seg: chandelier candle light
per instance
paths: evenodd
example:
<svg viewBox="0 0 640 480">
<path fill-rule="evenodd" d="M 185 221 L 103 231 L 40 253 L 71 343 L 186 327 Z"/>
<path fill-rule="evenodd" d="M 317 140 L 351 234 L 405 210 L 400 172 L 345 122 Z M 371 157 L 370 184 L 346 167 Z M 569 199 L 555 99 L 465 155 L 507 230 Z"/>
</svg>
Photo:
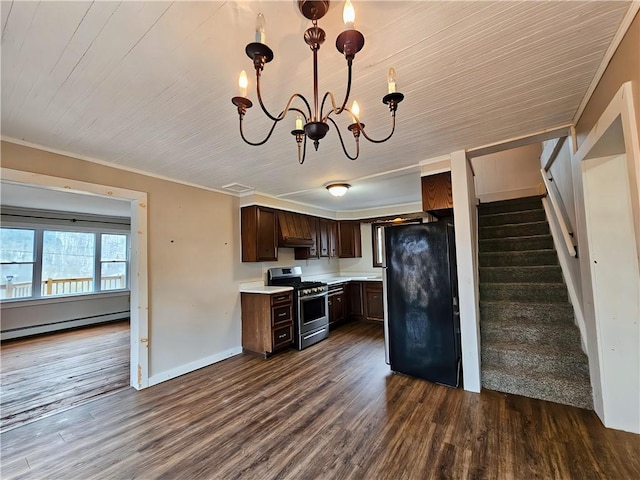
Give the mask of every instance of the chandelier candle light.
<svg viewBox="0 0 640 480">
<path fill-rule="evenodd" d="M 291 95 L 284 109 L 275 117 L 266 108 L 263 102 L 260 85 L 261 72 L 266 64 L 273 60 L 274 53 L 265 43 L 265 17 L 260 13 L 257 18 L 255 32 L 255 42 L 247 44 L 245 51 L 248 57 L 253 60 L 256 77 L 256 88 L 258 101 L 263 112 L 273 123 L 265 138 L 261 141 L 251 142 L 245 136 L 243 126 L 244 114 L 254 105 L 247 97 L 248 82 L 246 72 L 242 71 L 239 80 L 240 96 L 232 97 L 232 103 L 238 108 L 240 136 L 248 145 L 257 146 L 265 144 L 271 136 L 277 124 L 285 118 L 288 112 L 296 112 L 295 128 L 291 133 L 295 138 L 298 149 L 298 160 L 301 165 L 305 161 L 307 137 L 312 139 L 316 152 L 320 141 L 329 131 L 329 121 L 333 124 L 337 132 L 344 153 L 351 161 L 359 157 L 359 135 L 374 143 L 382 143 L 390 139 L 395 130 L 395 117 L 398 104 L 404 99 L 404 95 L 396 91 L 396 71 L 391 67 L 387 74 L 388 94 L 383 97 L 382 102 L 388 106 L 391 113 L 392 126 L 390 134 L 386 138 L 378 140 L 370 138 L 364 131 L 365 124 L 360 122 L 357 102 L 353 102 L 351 109 L 347 108 L 352 82 L 352 63 L 355 56 L 364 46 L 364 35 L 355 29 L 355 13 L 350 0 L 346 1 L 343 12 L 343 20 L 346 28 L 336 39 L 336 49 L 344 55 L 347 62 L 348 72 L 346 91 L 342 104 L 338 107 L 332 92 L 326 92 L 320 104 L 318 89 L 318 68 L 317 53 L 321 45 L 325 40 L 325 31 L 318 27 L 317 21 L 327 13 L 330 1 L 298 0 L 298 7 L 303 16 L 312 21 L 312 26 L 304 32 L 304 40 L 313 52 L 313 108 L 305 97 L 297 93 Z M 348 130 L 352 132 L 356 147 L 355 155 L 350 155 L 345 146 L 340 130 L 331 115 L 338 115 L 345 111 L 353 117 L 353 123 L 348 126 Z M 297 97 L 304 105 L 298 108 L 291 105 Z M 331 103 L 331 108 L 324 114 L 326 101 Z"/>
</svg>

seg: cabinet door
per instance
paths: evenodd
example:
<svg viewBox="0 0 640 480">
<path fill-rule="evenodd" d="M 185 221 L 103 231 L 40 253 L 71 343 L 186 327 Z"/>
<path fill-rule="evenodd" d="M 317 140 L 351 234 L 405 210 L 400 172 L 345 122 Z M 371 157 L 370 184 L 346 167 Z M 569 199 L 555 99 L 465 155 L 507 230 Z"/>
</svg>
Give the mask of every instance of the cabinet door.
<svg viewBox="0 0 640 480">
<path fill-rule="evenodd" d="M 342 290 L 339 291 L 328 295 L 329 311 L 329 321 L 331 324 L 343 321 L 346 317 L 346 305 L 344 293 Z"/>
<path fill-rule="evenodd" d="M 330 253 L 329 220 L 320 218 L 318 222 L 319 233 L 318 231 L 319 239 L 319 257 L 329 257 Z"/>
<path fill-rule="evenodd" d="M 428 176 L 421 177 L 423 211 L 436 211 L 446 209 L 453 208 L 451 175 L 450 171 L 442 173 Z"/>
<path fill-rule="evenodd" d="M 338 225 L 336 221 L 328 220 L 329 250 L 329 257 L 338 257 L 339 248 Z"/>
<path fill-rule="evenodd" d="M 365 294 L 365 302 L 366 318 L 370 320 L 384 320 L 384 310 L 382 286 L 380 282 L 365 282 L 364 292 Z"/>
<path fill-rule="evenodd" d="M 355 221 L 340 221 L 338 224 L 338 235 L 339 257 L 342 258 L 354 258 L 361 257 L 360 223 Z"/>
<path fill-rule="evenodd" d="M 277 261 L 277 247 L 276 214 L 274 210 L 269 208 L 257 206 L 248 206 L 241 209 L 241 224 L 242 262 Z"/>
<path fill-rule="evenodd" d="M 257 257 L 258 261 L 273 261 L 277 260 L 276 222 L 276 214 L 274 210 L 261 207 L 258 207 L 257 216 L 257 249 L 258 253 Z"/>
<path fill-rule="evenodd" d="M 349 283 L 348 290 L 348 315 L 356 319 L 360 319 L 364 316 L 363 301 L 363 282 L 353 281 Z"/>
</svg>

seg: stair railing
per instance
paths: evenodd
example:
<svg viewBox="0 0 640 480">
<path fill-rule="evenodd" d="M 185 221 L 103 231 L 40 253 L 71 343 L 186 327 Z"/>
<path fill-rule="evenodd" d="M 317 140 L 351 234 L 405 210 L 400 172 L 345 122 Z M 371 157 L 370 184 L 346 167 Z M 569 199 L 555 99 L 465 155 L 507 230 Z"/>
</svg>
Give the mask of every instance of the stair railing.
<svg viewBox="0 0 640 480">
<path fill-rule="evenodd" d="M 548 201 L 553 212 L 557 220 L 563 239 L 565 245 L 570 256 L 577 257 L 578 255 L 574 237 L 574 232 L 560 194 L 553 179 L 551 172 L 547 171 L 543 168 L 541 172 L 544 184 L 546 188 Z M 546 200 L 543 197 L 543 204 Z"/>
</svg>

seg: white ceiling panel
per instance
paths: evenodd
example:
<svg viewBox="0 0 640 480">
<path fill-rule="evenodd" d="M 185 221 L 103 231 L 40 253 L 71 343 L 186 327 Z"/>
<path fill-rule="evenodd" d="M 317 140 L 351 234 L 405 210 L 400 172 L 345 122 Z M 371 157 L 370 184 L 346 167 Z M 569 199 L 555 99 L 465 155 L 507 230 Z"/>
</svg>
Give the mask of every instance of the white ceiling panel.
<svg viewBox="0 0 640 480">
<path fill-rule="evenodd" d="M 309 141 L 306 162 L 299 166 L 293 136 L 294 115 L 282 121 L 264 147 L 248 147 L 239 137 L 237 112 L 230 99 L 237 94 L 236 79 L 243 68 L 250 76 L 249 96 L 255 104 L 246 115 L 245 133 L 253 142 L 263 139 L 270 125 L 257 106 L 253 68 L 243 49 L 253 38 L 255 18 L 261 11 L 267 19 L 267 44 L 274 50 L 274 61 L 266 65 L 261 80 L 266 107 L 276 115 L 293 92 L 312 97 L 312 55 L 301 37 L 310 24 L 297 10 L 295 1 L 183 2 L 38 2 L 2 1 L 2 136 L 214 188 L 234 183 L 255 187 L 254 191 L 337 210 L 356 210 L 380 204 L 378 192 L 358 187 L 358 179 L 417 165 L 421 160 L 532 133 L 571 122 L 631 2 L 532 2 L 354 1 L 357 28 L 365 35 L 365 47 L 355 58 L 352 97 L 359 102 L 367 133 L 374 138 L 385 137 L 390 129 L 389 111 L 380 101 L 386 90 L 386 71 L 392 65 L 398 73 L 398 89 L 406 95 L 398 110 L 396 134 L 386 144 L 371 144 L 362 138 L 360 158 L 353 162 L 344 156 L 333 125 L 316 153 Z M 333 90 L 339 103 L 347 81 L 345 60 L 335 49 L 335 39 L 342 29 L 341 2 L 332 2 L 329 12 L 318 24 L 327 31 L 327 39 L 319 52 L 320 91 Z M 390 177 L 383 197 L 385 204 L 419 202 L 420 191 Z M 323 185 L 337 179 L 351 182 L 354 188 L 338 202 L 328 196 Z M 354 152 L 353 138 L 346 128 L 351 120 L 343 114 L 337 118 L 349 151 Z"/>
</svg>

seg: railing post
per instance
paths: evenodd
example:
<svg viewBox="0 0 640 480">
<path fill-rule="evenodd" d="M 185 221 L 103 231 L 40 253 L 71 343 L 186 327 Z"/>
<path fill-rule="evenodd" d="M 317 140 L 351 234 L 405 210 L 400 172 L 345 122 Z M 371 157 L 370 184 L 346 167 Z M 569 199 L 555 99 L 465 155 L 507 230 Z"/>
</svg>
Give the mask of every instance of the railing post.
<svg viewBox="0 0 640 480">
<path fill-rule="evenodd" d="M 53 278 L 48 278 L 46 284 L 46 295 L 52 295 Z"/>
</svg>

